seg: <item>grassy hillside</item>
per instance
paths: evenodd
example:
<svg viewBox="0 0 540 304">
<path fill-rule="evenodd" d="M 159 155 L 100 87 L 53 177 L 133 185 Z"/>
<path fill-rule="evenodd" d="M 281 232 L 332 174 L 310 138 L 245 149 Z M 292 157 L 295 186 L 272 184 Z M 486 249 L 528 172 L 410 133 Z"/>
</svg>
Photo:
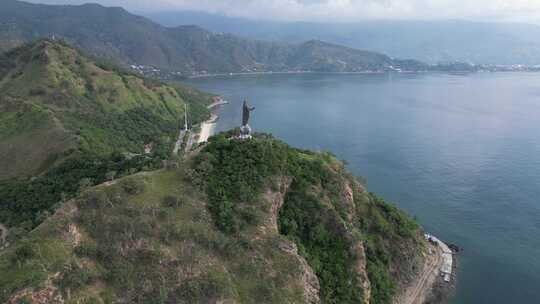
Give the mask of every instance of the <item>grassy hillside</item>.
<svg viewBox="0 0 540 304">
<path fill-rule="evenodd" d="M 190 89 L 168 86 L 157 82 L 146 80 L 119 70 L 113 66 L 96 62 L 82 55 L 76 50 L 63 43 L 43 40 L 13 50 L 4 54 L 0 59 L 3 63 L 0 69 L 0 106 L 2 110 L 0 122 L 0 154 L 16 152 L 14 161 L 1 161 L 3 178 L 18 176 L 22 174 L 34 175 L 49 162 L 74 149 L 87 153 L 104 154 L 119 150 L 140 153 L 145 143 L 154 142 L 158 148 L 169 145 L 177 130 L 184 111 L 184 104 L 189 103 L 195 110 L 191 111 L 200 115 L 207 114 L 201 110 L 211 97 Z M 41 159 L 37 160 L 24 153 L 25 147 Z M 18 167 L 18 158 L 26 161 L 26 166 Z M 47 138 L 47 146 L 42 144 L 43 138 Z"/>
<path fill-rule="evenodd" d="M 208 115 L 206 105 L 210 103 L 212 96 L 184 86 L 172 86 L 125 72 L 114 65 L 89 58 L 63 42 L 41 40 L 12 50 L 0 56 L 0 194 L 0 222 L 17 225 L 29 220 L 28 226 L 37 225 L 40 212 L 52 212 L 55 204 L 77 192 L 81 179 L 91 180 L 84 183 L 93 184 L 105 181 L 107 173 L 128 174 L 134 170 L 160 166 L 160 159 L 168 158 L 184 116 L 184 105 L 189 105 L 191 120 L 200 121 Z M 144 144 L 152 144 L 152 154 L 142 156 Z"/>
<path fill-rule="evenodd" d="M 361 303 L 363 299 L 375 303 L 390 303 L 395 290 L 413 273 L 423 247 L 418 225 L 400 211 L 370 193 L 331 155 L 295 149 L 267 135 L 259 135 L 251 141 L 243 142 L 228 139 L 230 133 L 216 136 L 201 152 L 181 163 L 180 168 L 140 173 L 86 190 L 78 197 L 68 202 L 40 226 L 0 253 L 0 302 L 37 298 L 63 300 L 70 303 Z"/>
<path fill-rule="evenodd" d="M 404 69 L 426 70 L 426 66 L 417 62 L 411 65 L 406 62 L 394 62 L 391 58 L 377 53 L 356 50 L 336 45 L 313 41 L 295 44 L 248 39 L 229 34 L 213 33 L 196 26 L 184 26 L 169 28 L 157 24 L 145 18 L 133 15 L 120 8 L 108 8 L 95 4 L 87 4 L 79 6 L 60 6 L 33 4 L 15 0 L 4 0 L 0 5 L 0 39 L 0 50 L 5 50 L 37 37 L 59 37 L 95 55 L 110 58 L 122 63 L 157 67 L 165 71 L 181 72 L 184 76 L 193 74 L 243 72 L 278 71 L 292 71 L 297 70 L 327 72 L 350 72 L 372 70 L 391 70 L 390 66 L 399 66 Z"/>
</svg>

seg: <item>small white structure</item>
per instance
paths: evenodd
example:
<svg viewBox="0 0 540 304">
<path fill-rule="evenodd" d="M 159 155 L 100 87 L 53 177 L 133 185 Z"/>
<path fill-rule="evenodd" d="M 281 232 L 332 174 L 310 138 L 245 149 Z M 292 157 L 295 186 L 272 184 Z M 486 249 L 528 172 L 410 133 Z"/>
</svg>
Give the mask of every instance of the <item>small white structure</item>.
<svg viewBox="0 0 540 304">
<path fill-rule="evenodd" d="M 240 127 L 240 133 L 239 138 L 243 140 L 247 139 L 251 139 L 252 138 L 251 133 L 252 131 L 250 126 L 246 124 Z"/>
<path fill-rule="evenodd" d="M 441 274 L 443 277 L 445 282 L 450 282 L 450 278 L 452 273 L 453 261 L 452 252 L 450 248 L 443 242 L 434 236 L 429 234 L 425 234 L 426 240 L 435 244 L 442 250 L 443 263 L 440 270 Z"/>
</svg>

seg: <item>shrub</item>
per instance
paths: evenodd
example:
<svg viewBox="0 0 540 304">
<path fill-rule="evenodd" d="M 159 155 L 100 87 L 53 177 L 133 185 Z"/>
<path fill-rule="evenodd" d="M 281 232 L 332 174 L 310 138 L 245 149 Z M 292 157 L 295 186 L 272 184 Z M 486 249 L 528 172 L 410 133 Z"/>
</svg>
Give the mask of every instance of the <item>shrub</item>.
<svg viewBox="0 0 540 304">
<path fill-rule="evenodd" d="M 163 206 L 168 207 L 178 207 L 182 205 L 182 204 L 181 200 L 177 197 L 176 196 L 166 195 L 162 200 L 162 202 Z"/>
<path fill-rule="evenodd" d="M 123 181 L 122 180 L 121 186 L 123 190 L 127 193 L 131 195 L 136 195 L 141 193 L 144 192 L 145 188 L 145 184 L 142 180 L 135 178 L 130 178 Z"/>
</svg>

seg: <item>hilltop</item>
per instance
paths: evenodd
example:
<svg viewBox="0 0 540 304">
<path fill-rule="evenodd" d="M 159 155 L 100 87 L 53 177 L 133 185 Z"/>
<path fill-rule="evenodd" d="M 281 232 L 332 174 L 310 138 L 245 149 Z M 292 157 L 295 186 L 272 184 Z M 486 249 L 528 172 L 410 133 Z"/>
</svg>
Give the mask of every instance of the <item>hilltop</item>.
<svg viewBox="0 0 540 304">
<path fill-rule="evenodd" d="M 390 303 L 408 281 L 416 276 L 424 259 L 426 245 L 417 223 L 395 207 L 370 192 L 330 154 L 295 149 L 267 135 L 260 134 L 248 142 L 231 139 L 233 132 L 213 136 L 208 144 L 179 163 L 178 167 L 136 174 L 87 189 L 74 199 L 67 202 L 42 224 L 0 253 L 0 301 L 10 303 L 25 301 L 52 301 L 72 303 Z"/>
<path fill-rule="evenodd" d="M 173 27 L 164 27 L 145 18 L 134 15 L 121 8 L 109 8 L 94 4 L 88 4 L 77 6 L 68 6 L 32 4 L 15 0 L 4 0 L 0 5 L 0 50 L 6 50 L 37 37 L 56 37 L 64 39 L 96 56 L 109 58 L 125 65 L 132 65 L 156 68 L 164 72 L 159 75 L 179 75 L 186 76 L 204 74 L 281 71 L 350 72 L 387 71 L 398 69 L 407 70 L 425 70 L 428 66 L 416 61 L 399 61 L 375 52 L 362 51 L 319 41 L 310 41 L 299 43 L 290 43 L 266 41 L 245 38 L 230 34 L 214 33 L 193 25 Z"/>
<path fill-rule="evenodd" d="M 77 191 L 82 178 L 86 178 L 85 186 L 104 181 L 107 173 L 114 176 L 157 166 L 169 155 L 177 136 L 185 105 L 189 105 L 192 120 L 197 121 L 204 119 L 209 114 L 206 105 L 210 103 L 212 96 L 187 87 L 168 85 L 127 72 L 112 64 L 89 57 L 61 41 L 41 40 L 16 48 L 0 56 L 0 222 L 13 225 L 25 220 L 38 224 L 38 213 L 52 210 L 53 205 Z M 145 143 L 152 146 L 151 154 L 143 155 Z"/>
</svg>

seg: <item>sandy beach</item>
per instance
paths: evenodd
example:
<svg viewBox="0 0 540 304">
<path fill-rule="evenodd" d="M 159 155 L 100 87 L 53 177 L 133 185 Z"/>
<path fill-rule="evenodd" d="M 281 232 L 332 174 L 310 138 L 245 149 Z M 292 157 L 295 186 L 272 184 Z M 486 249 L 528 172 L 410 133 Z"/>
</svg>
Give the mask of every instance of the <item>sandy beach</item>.
<svg viewBox="0 0 540 304">
<path fill-rule="evenodd" d="M 202 123 L 200 127 L 201 129 L 198 139 L 198 143 L 202 143 L 208 141 L 208 138 L 214 134 L 216 126 L 216 121 L 218 117 L 216 114 L 212 114 L 211 118 L 208 120 Z"/>
</svg>

